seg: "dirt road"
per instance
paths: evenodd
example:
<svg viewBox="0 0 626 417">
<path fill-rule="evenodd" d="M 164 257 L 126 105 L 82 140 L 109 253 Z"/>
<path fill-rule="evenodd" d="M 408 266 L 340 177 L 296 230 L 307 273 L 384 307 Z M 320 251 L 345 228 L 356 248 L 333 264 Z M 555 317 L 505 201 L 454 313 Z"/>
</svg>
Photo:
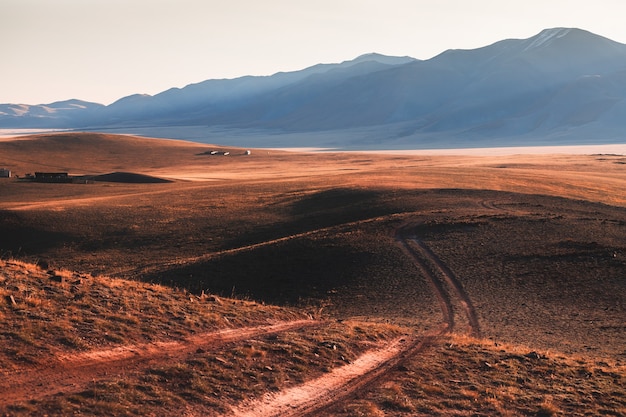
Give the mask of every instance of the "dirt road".
<svg viewBox="0 0 626 417">
<path fill-rule="evenodd" d="M 91 351 L 76 355 L 58 357 L 56 362 L 44 368 L 30 369 L 0 380 L 0 407 L 25 401 L 41 399 L 59 393 L 68 393 L 79 392 L 95 381 L 131 374 L 160 363 L 183 358 L 199 349 L 208 350 L 217 350 L 227 344 L 261 336 L 322 325 L 323 322 L 308 320 L 282 322 L 264 326 L 228 329 L 196 335 L 181 341 L 157 342 L 148 344 L 124 346 L 107 350 Z"/>
<path fill-rule="evenodd" d="M 392 370 L 438 341 L 441 336 L 457 329 L 458 325 L 455 315 L 463 313 L 468 324 L 468 333 L 474 336 L 480 335 L 478 319 L 471 301 L 457 277 L 415 233 L 415 224 L 402 227 L 396 231 L 397 242 L 423 276 L 427 278 L 439 302 L 442 313 L 442 323 L 436 330 L 420 335 L 407 335 L 392 342 L 369 351 L 349 364 L 334 369 L 326 375 L 276 394 L 267 394 L 262 398 L 246 402 L 233 408 L 233 416 L 308 416 L 330 409 L 390 377 Z M 229 343 L 234 343 L 260 336 L 323 325 L 324 322 L 310 320 L 290 321 L 265 326 L 223 330 L 189 337 L 183 341 L 172 341 L 120 347 L 114 349 L 86 352 L 76 356 L 58 357 L 54 363 L 44 369 L 32 369 L 13 375 L 0 382 L 0 407 L 27 401 L 45 398 L 55 394 L 79 392 L 95 381 L 103 380 L 135 374 L 165 361 L 181 360 L 198 349 L 216 350 Z M 286 240 L 382 219 L 375 218 L 321 229 L 208 255 L 217 256 L 277 243 Z M 189 262 L 199 261 L 195 258 L 185 260 Z"/>
<path fill-rule="evenodd" d="M 398 243 L 420 271 L 429 280 L 439 302 L 444 320 L 438 330 L 421 336 L 414 335 L 399 339 L 381 349 L 373 350 L 363 355 L 351 364 L 343 366 L 320 378 L 289 389 L 274 395 L 268 394 L 263 398 L 240 405 L 232 411 L 234 417 L 246 417 L 311 416 L 334 407 L 384 380 L 394 368 L 400 365 L 408 358 L 413 357 L 434 343 L 444 334 L 455 330 L 454 309 L 455 302 L 461 305 L 469 327 L 468 332 L 471 336 L 480 336 L 480 329 L 477 314 L 470 299 L 459 280 L 428 246 L 415 235 L 414 226 L 406 225 L 395 231 Z"/>
</svg>

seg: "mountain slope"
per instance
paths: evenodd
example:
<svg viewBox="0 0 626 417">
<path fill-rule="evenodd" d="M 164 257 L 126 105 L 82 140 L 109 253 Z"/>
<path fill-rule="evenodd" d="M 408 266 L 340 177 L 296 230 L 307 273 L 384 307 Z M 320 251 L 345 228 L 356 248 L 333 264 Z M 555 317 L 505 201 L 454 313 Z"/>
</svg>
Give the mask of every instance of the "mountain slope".
<svg viewBox="0 0 626 417">
<path fill-rule="evenodd" d="M 99 110 L 103 110 L 105 106 L 101 104 L 72 99 L 72 100 L 61 101 L 48 104 L 31 105 L 23 104 L 0 104 L 0 126 L 5 127 L 25 128 L 38 127 L 69 127 L 76 123 L 76 121 L 90 116 Z"/>
<path fill-rule="evenodd" d="M 507 39 L 482 48 L 470 50 L 449 50 L 429 60 L 421 61 L 406 57 L 388 57 L 376 54 L 369 54 L 338 64 L 317 65 L 300 71 L 280 73 L 267 77 L 245 77 L 229 80 L 209 80 L 180 89 L 174 88 L 153 96 L 135 95 L 123 98 L 108 106 L 88 111 L 68 111 L 43 118 L 35 116 L 34 109 L 20 107 L 11 114 L 5 110 L 0 122 L 1 127 L 22 127 L 46 121 L 50 127 L 69 126 L 84 128 L 116 128 L 191 126 L 248 129 L 258 132 L 292 134 L 340 131 L 360 132 L 364 128 L 374 133 L 378 141 L 372 146 L 385 147 L 401 138 L 402 147 L 414 147 L 429 141 L 446 146 L 452 139 L 465 141 L 469 144 L 498 139 L 505 145 L 531 138 L 559 138 L 566 141 L 594 140 L 611 141 L 620 140 L 622 131 L 626 126 L 626 46 L 580 29 L 555 28 L 545 30 L 529 39 Z M 315 143 L 294 143 L 292 137 L 284 136 L 283 145 L 315 146 Z M 348 146 L 359 147 L 359 138 L 354 137 Z M 346 146 L 337 138 L 337 146 Z"/>
</svg>

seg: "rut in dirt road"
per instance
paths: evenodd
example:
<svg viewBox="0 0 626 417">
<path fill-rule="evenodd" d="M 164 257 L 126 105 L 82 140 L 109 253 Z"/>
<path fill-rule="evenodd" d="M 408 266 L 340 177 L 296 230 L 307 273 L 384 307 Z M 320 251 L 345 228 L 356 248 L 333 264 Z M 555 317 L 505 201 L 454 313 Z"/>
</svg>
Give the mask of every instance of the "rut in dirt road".
<svg viewBox="0 0 626 417">
<path fill-rule="evenodd" d="M 480 337 L 480 329 L 477 314 L 469 297 L 465 291 L 461 283 L 451 270 L 440 260 L 424 242 L 416 238 L 411 238 L 410 241 L 416 245 L 422 255 L 434 264 L 447 284 L 452 288 L 453 292 L 460 302 L 467 317 L 470 328 L 470 335 L 474 337 Z"/>
<path fill-rule="evenodd" d="M 428 278 L 437 297 L 443 314 L 443 322 L 439 329 L 424 335 L 407 337 L 400 345 L 398 340 L 390 346 L 366 353 L 351 364 L 333 370 L 330 374 L 276 394 L 267 394 L 264 398 L 241 405 L 232 411 L 235 417 L 301 417 L 314 416 L 322 412 L 329 412 L 340 403 L 357 396 L 390 377 L 390 372 L 406 360 L 415 356 L 437 342 L 441 336 L 453 330 L 455 326 L 453 304 L 446 288 L 447 285 L 459 300 L 467 317 L 472 335 L 479 335 L 478 321 L 471 302 L 460 283 L 449 268 L 422 242 L 413 235 L 406 237 L 405 229 L 398 229 L 396 236 L 403 251 L 411 258 L 418 269 Z"/>
<path fill-rule="evenodd" d="M 419 270 L 427 277 L 434 290 L 440 304 L 445 321 L 448 325 L 448 331 L 453 331 L 455 324 L 453 302 L 453 297 L 459 302 L 465 315 L 466 315 L 469 327 L 469 334 L 474 337 L 480 337 L 480 328 L 477 314 L 469 297 L 458 278 L 455 275 L 439 257 L 421 240 L 412 232 L 408 231 L 408 226 L 397 230 L 396 236 L 402 248 L 411 256 Z"/>
<path fill-rule="evenodd" d="M 449 296 L 442 281 L 437 279 L 436 275 L 429 265 L 415 248 L 405 239 L 398 239 L 399 244 L 406 254 L 411 257 L 415 265 L 422 274 L 423 276 L 428 277 L 428 281 L 436 296 L 440 306 L 443 315 L 443 319 L 447 332 L 451 332 L 454 327 L 454 316 L 452 304 Z"/>
<path fill-rule="evenodd" d="M 367 390 L 385 379 L 393 369 L 400 365 L 405 359 L 413 356 L 427 348 L 433 343 L 447 330 L 445 325 L 440 330 L 420 337 L 407 337 L 396 340 L 383 347 L 366 353 L 351 363 L 335 369 L 320 378 L 275 394 L 267 394 L 264 398 L 241 405 L 233 410 L 233 417 L 313 417 L 324 411 L 329 411 L 339 403 Z"/>
<path fill-rule="evenodd" d="M 87 352 L 64 358 L 59 358 L 57 362 L 43 369 L 35 369 L 11 375 L 9 379 L 0 380 L 0 407 L 27 401 L 41 399 L 61 392 L 65 394 L 79 392 L 95 381 L 113 379 L 141 371 L 160 364 L 165 360 L 172 361 L 183 358 L 199 349 L 208 350 L 215 350 L 229 343 L 241 341 L 260 336 L 266 336 L 288 331 L 292 331 L 310 327 L 321 326 L 325 322 L 309 320 L 297 320 L 299 321 L 283 322 L 264 326 L 227 329 L 188 337 L 185 341 L 156 342 L 142 345 L 124 346 L 108 350 Z"/>
</svg>

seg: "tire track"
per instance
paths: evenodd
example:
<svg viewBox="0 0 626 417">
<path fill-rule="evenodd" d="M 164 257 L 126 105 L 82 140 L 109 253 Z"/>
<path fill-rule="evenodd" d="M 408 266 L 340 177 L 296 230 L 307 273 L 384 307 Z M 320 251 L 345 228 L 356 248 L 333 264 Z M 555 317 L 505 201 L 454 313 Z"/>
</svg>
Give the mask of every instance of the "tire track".
<svg viewBox="0 0 626 417">
<path fill-rule="evenodd" d="M 441 336 L 455 329 L 453 299 L 458 299 L 467 315 L 472 335 L 479 335 L 478 321 L 471 301 L 452 272 L 425 244 L 416 237 L 411 228 L 405 226 L 396 230 L 396 238 L 403 251 L 411 258 L 418 269 L 428 278 L 438 300 L 443 314 L 443 321 L 439 329 L 422 335 L 413 335 L 397 340 L 386 346 L 366 353 L 351 364 L 345 365 L 320 378 L 233 410 L 236 416 L 244 417 L 261 416 L 312 416 L 324 410 L 328 410 L 391 377 L 393 369 L 438 342 Z M 303 320 L 266 326 L 225 330 L 191 337 L 182 342 L 165 342 L 122 347 L 105 351 L 88 352 L 73 358 L 63 358 L 46 370 L 35 370 L 14 376 L 10 382 L 0 380 L 0 406 L 41 398 L 60 393 L 79 392 L 87 388 L 93 381 L 110 379 L 125 374 L 138 372 L 165 360 L 181 359 L 199 349 L 214 350 L 228 343 L 240 341 L 259 336 L 323 325 L 323 322 Z M 221 256 L 275 244 L 284 241 L 370 222 L 398 217 L 405 218 L 406 213 L 378 217 L 324 228 L 185 260 L 197 262 L 215 256 Z"/>
<path fill-rule="evenodd" d="M 480 337 L 480 328 L 477 313 L 468 295 L 464 289 L 461 283 L 452 271 L 448 268 L 446 264 L 441 261 L 424 242 L 416 238 L 411 238 L 410 241 L 416 245 L 421 255 L 428 259 L 436 267 L 440 274 L 459 300 L 467 317 L 470 328 L 470 335 L 474 337 Z"/>
<path fill-rule="evenodd" d="M 421 241 L 412 233 L 408 233 L 409 227 L 405 226 L 396 230 L 396 238 L 401 248 L 413 261 L 415 265 L 429 281 L 438 300 L 443 316 L 443 322 L 438 330 L 419 337 L 415 335 L 401 341 L 395 341 L 391 346 L 364 354 L 353 363 L 334 370 L 328 375 L 281 392 L 234 408 L 232 416 L 238 417 L 312 417 L 324 411 L 330 411 L 339 404 L 352 398 L 391 377 L 390 372 L 406 360 L 415 356 L 437 342 L 444 335 L 455 328 L 453 302 L 445 286 L 450 288 L 462 306 L 468 320 L 471 335 L 476 336 L 480 334 L 478 319 L 471 301 L 453 272 Z"/>
<path fill-rule="evenodd" d="M 415 248 L 411 245 L 410 245 L 408 240 L 400 237 L 398 237 L 398 241 L 401 247 L 408 256 L 411 257 L 415 265 L 423 275 L 428 278 L 428 282 L 437 298 L 442 311 L 444 323 L 446 327 L 447 332 L 451 332 L 454 327 L 454 316 L 452 304 L 449 296 L 441 280 L 437 279 L 436 275 L 432 270 L 429 265 Z"/>
<path fill-rule="evenodd" d="M 56 363 L 43 369 L 35 369 L 12 375 L 9 379 L 0 380 L 0 407 L 27 401 L 40 399 L 57 394 L 75 393 L 88 388 L 94 381 L 107 380 L 143 370 L 160 363 L 184 358 L 199 349 L 214 351 L 230 343 L 243 341 L 251 338 L 324 325 L 323 321 L 305 320 L 296 320 L 263 326 L 227 329 L 191 336 L 183 341 L 158 342 L 139 345 L 123 346 L 107 350 L 92 351 L 72 356 L 58 357 Z"/>
<path fill-rule="evenodd" d="M 430 347 L 443 334 L 447 331 L 447 326 L 442 326 L 440 330 L 420 337 L 415 336 L 398 339 L 383 348 L 367 352 L 352 363 L 335 369 L 328 374 L 309 382 L 283 391 L 274 395 L 267 395 L 262 399 L 245 404 L 233 409 L 232 417 L 313 417 L 323 411 L 331 410 L 340 403 L 355 397 L 390 377 L 390 372 L 401 364 L 407 359 Z"/>
<path fill-rule="evenodd" d="M 228 249 L 225 249 L 196 256 L 181 258 L 169 261 L 162 261 L 158 263 L 144 265 L 139 267 L 124 269 L 119 269 L 115 271 L 116 275 L 127 276 L 125 275 L 139 276 L 158 273 L 164 273 L 172 268 L 183 267 L 188 265 L 207 261 L 224 256 L 228 256 L 278 244 L 292 240 L 308 237 L 330 232 L 335 232 L 345 229 L 349 229 L 356 226 L 381 221 L 385 221 L 402 218 L 415 213 L 400 212 L 338 224 L 284 236 L 256 243 Z"/>
<path fill-rule="evenodd" d="M 453 297 L 459 302 L 468 321 L 470 335 L 474 337 L 480 337 L 480 329 L 478 316 L 469 296 L 464 289 L 460 281 L 450 269 L 423 241 L 418 238 L 414 232 L 416 225 L 400 227 L 395 235 L 401 246 L 412 258 L 415 264 L 428 279 L 439 301 L 445 321 L 448 325 L 449 331 L 453 331 L 455 324 L 453 304 Z M 447 291 L 446 287 L 451 290 L 452 296 Z"/>
</svg>

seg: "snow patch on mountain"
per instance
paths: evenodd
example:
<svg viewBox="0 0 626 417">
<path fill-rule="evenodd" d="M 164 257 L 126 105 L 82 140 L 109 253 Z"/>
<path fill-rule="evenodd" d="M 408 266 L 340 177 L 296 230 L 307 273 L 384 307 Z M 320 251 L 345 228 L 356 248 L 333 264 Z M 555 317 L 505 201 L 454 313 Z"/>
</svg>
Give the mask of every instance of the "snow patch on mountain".
<svg viewBox="0 0 626 417">
<path fill-rule="evenodd" d="M 552 29 L 547 29 L 543 31 L 538 35 L 534 37 L 533 41 L 523 50 L 528 51 L 534 49 L 542 47 L 543 45 L 547 45 L 552 40 L 561 38 L 565 36 L 571 32 L 571 28 L 556 28 Z"/>
</svg>

